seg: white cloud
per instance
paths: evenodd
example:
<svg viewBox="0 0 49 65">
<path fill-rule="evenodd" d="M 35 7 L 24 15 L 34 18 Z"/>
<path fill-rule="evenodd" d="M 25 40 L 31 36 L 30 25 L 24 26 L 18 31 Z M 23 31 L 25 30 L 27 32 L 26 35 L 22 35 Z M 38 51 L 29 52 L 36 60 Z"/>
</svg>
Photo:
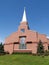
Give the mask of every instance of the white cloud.
<svg viewBox="0 0 49 65">
<path fill-rule="evenodd" d="M 49 36 L 46 37 L 49 39 Z"/>
</svg>

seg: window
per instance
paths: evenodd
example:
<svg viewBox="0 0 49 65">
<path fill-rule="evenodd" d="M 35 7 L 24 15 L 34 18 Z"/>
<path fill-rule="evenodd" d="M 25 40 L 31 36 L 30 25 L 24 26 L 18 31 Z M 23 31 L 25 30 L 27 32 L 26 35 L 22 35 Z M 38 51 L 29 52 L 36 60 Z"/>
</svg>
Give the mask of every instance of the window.
<svg viewBox="0 0 49 65">
<path fill-rule="evenodd" d="M 21 37 L 23 38 L 20 38 L 20 42 L 21 44 L 25 44 L 25 37 Z"/>
<path fill-rule="evenodd" d="M 25 29 L 21 29 L 21 32 L 25 32 Z"/>
<path fill-rule="evenodd" d="M 21 39 L 20 37 L 20 42 L 19 49 L 26 49 L 25 38 L 26 37 L 22 37 Z"/>
</svg>

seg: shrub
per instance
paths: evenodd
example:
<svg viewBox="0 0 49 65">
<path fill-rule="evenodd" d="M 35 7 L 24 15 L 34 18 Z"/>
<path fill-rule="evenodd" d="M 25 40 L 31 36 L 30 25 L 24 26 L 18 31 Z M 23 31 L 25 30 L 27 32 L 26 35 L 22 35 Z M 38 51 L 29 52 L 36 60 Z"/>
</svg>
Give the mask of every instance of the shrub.
<svg viewBox="0 0 49 65">
<path fill-rule="evenodd" d="M 30 52 L 14 52 L 11 54 L 33 54 Z"/>
<path fill-rule="evenodd" d="M 45 56 L 48 56 L 49 54 L 49 50 L 45 50 L 44 53 Z"/>
</svg>

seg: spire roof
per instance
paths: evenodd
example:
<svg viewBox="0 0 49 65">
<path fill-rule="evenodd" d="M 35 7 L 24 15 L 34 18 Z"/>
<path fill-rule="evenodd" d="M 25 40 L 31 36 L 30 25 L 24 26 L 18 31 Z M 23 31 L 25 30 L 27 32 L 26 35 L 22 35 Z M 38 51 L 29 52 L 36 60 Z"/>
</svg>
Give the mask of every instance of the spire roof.
<svg viewBox="0 0 49 65">
<path fill-rule="evenodd" d="M 25 7 L 24 10 L 24 14 L 23 12 L 22 22 L 27 22 L 26 14 Z"/>
</svg>

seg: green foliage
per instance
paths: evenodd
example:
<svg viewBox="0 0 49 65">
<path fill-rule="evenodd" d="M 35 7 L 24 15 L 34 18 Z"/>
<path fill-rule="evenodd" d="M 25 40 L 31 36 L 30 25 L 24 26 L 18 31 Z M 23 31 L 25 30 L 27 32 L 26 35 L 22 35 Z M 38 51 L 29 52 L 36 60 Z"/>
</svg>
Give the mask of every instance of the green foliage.
<svg viewBox="0 0 49 65">
<path fill-rule="evenodd" d="M 4 55 L 5 54 L 4 50 L 4 46 L 1 41 L 0 46 L 0 55 Z"/>
<path fill-rule="evenodd" d="M 48 56 L 49 54 L 49 50 L 45 50 L 44 53 L 45 56 Z"/>
<path fill-rule="evenodd" d="M 1 41 L 0 46 L 0 52 L 1 54 L 4 50 L 4 47 Z"/>
<path fill-rule="evenodd" d="M 14 52 L 11 54 L 33 54 L 30 52 Z"/>
<path fill-rule="evenodd" d="M 37 53 L 41 53 L 40 54 L 44 53 L 44 49 L 42 41 L 40 40 L 38 44 L 37 51 Z"/>
</svg>

